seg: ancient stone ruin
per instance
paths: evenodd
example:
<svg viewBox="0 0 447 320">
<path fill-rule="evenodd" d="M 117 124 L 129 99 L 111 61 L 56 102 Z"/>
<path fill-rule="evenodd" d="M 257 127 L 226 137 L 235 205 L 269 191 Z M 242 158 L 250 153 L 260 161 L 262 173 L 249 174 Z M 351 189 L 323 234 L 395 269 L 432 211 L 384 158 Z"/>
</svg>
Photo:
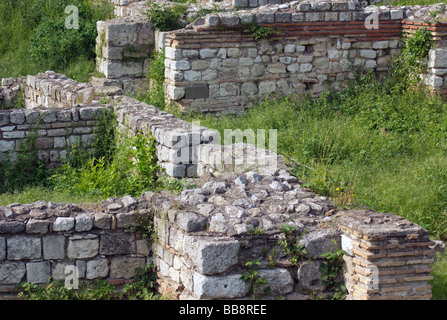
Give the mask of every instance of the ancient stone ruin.
<svg viewBox="0 0 447 320">
<path fill-rule="evenodd" d="M 320 93 L 329 83 L 341 88 L 357 69 L 386 73 L 390 60 L 399 52 L 398 32 L 410 32 L 427 25 L 419 20 L 425 7 L 396 8 L 384 6 L 378 8 L 379 30 L 365 28 L 365 19 L 372 14 L 372 7 L 363 7 L 355 1 L 306 1 L 275 4 L 273 0 L 236 0 L 232 3 L 217 3 L 223 10 L 203 16 L 183 29 L 169 32 L 156 32 L 143 14 L 145 2 L 115 1 L 118 18 L 98 23 L 98 68 L 106 77 L 88 83 L 79 83 L 52 71 L 15 79 L 3 79 L 0 91 L 0 154 L 14 158 L 20 150 L 20 144 L 33 130 L 38 132 L 35 145 L 39 157 L 51 165 L 58 165 L 70 146 L 77 142 L 90 149 L 98 119 L 106 112 L 115 112 L 117 129 L 124 132 L 150 134 L 156 139 L 158 161 L 170 177 L 193 179 L 197 185 L 178 194 L 146 192 L 139 197 L 110 198 L 98 204 L 51 203 L 45 200 L 30 204 L 15 203 L 0 208 L 0 295 L 12 297 L 14 285 L 22 281 L 45 283 L 50 279 L 64 280 L 67 266 L 76 266 L 80 279 L 104 279 L 118 284 L 130 281 L 136 268 L 153 261 L 156 265 L 160 292 L 173 299 L 251 299 L 255 294 L 264 298 L 309 299 L 335 293 L 325 277 L 323 265 L 330 266 L 325 253 L 342 252 L 343 268 L 336 280 L 344 283 L 348 291 L 347 299 L 431 299 L 431 269 L 439 243 L 430 239 L 425 229 L 396 215 L 365 210 L 340 210 L 327 199 L 309 191 L 289 171 L 286 161 L 273 150 L 267 150 L 249 143 L 221 145 L 218 133 L 208 128 L 179 119 L 168 113 L 127 96 L 147 86 L 145 75 L 151 51 L 164 48 L 166 55 L 166 97 L 186 110 L 192 108 L 215 112 L 238 112 L 253 99 L 273 91 Z M 434 91 L 443 92 L 447 87 L 446 24 L 436 23 L 429 27 L 435 37 L 435 47 L 428 58 L 429 72 L 424 77 Z M 281 34 L 264 41 L 256 41 L 240 24 L 249 21 L 281 29 Z M 152 244 L 129 230 L 140 225 L 134 218 L 140 215 L 153 215 L 157 238 Z M 254 290 L 253 283 L 243 279 L 253 261 L 259 274 L 267 282 Z M 9 109 L 21 91 L 27 108 Z"/>
</svg>

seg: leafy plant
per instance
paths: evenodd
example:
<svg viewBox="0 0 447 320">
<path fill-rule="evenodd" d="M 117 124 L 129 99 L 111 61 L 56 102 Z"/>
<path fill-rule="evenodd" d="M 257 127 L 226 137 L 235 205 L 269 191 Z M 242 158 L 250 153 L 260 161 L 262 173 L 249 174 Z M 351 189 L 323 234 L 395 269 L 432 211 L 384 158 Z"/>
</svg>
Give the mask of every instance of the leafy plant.
<svg viewBox="0 0 447 320">
<path fill-rule="evenodd" d="M 149 68 L 146 78 L 149 84 L 148 89 L 144 92 L 138 95 L 137 99 L 146 103 L 154 106 L 160 109 L 165 109 L 165 94 L 164 90 L 165 70 L 165 56 L 164 52 L 154 51 L 151 56 Z"/>
<path fill-rule="evenodd" d="M 268 39 L 273 35 L 278 34 L 278 35 L 282 33 L 281 30 L 275 28 L 264 26 L 262 26 L 255 22 L 249 22 L 251 23 L 246 23 L 242 26 L 248 29 L 249 29 L 254 40 L 257 42 Z"/>
<path fill-rule="evenodd" d="M 346 288 L 343 280 L 339 280 L 339 277 L 343 270 L 343 256 L 347 253 L 343 250 L 338 247 L 335 251 L 328 252 L 321 254 L 321 257 L 326 259 L 327 263 L 323 262 L 320 265 L 319 269 L 322 274 L 322 284 L 328 287 L 327 289 L 335 291 L 335 294 L 330 298 L 338 300 L 344 299 L 346 295 Z"/>
<path fill-rule="evenodd" d="M 254 300 L 258 298 L 258 290 L 261 285 L 265 285 L 269 282 L 261 276 L 258 270 L 258 268 L 260 264 L 260 258 L 254 260 L 246 262 L 244 266 L 248 267 L 248 271 L 243 273 L 241 277 L 242 280 L 251 284 L 252 299 Z M 264 290 L 268 291 L 268 287 Z"/>
<path fill-rule="evenodd" d="M 395 61 L 392 68 L 392 73 L 398 82 L 405 86 L 405 84 L 414 85 L 420 84 L 420 77 L 426 67 L 426 63 L 425 59 L 428 55 L 429 51 L 433 48 L 434 42 L 432 33 L 426 28 L 419 29 L 412 35 L 404 40 L 404 46 L 400 53 L 399 57 Z"/>
<path fill-rule="evenodd" d="M 179 29 L 181 26 L 179 19 L 186 13 L 186 6 L 182 4 L 178 4 L 171 6 L 167 6 L 164 4 L 160 6 L 156 3 L 148 2 L 149 8 L 147 12 L 149 19 L 155 29 L 162 31 L 169 31 Z"/>
<path fill-rule="evenodd" d="M 110 300 L 115 299 L 115 287 L 111 284 L 104 280 L 96 280 L 92 282 L 85 282 L 81 283 L 79 289 L 72 289 L 65 287 L 63 283 L 56 281 L 50 282 L 45 286 L 41 286 L 37 284 L 25 282 L 20 284 L 16 289 L 22 291 L 18 293 L 18 297 L 28 300 Z"/>
<path fill-rule="evenodd" d="M 298 266 L 299 261 L 303 260 L 308 252 L 304 246 L 299 244 L 301 234 L 297 230 L 297 228 L 289 225 L 285 225 L 280 229 L 284 236 L 284 238 L 278 240 L 278 244 L 282 250 L 288 257 L 292 266 Z"/>
<path fill-rule="evenodd" d="M 125 284 L 120 294 L 120 297 L 124 297 L 129 300 L 155 300 L 160 298 L 157 293 L 157 282 L 156 284 L 157 276 L 155 266 L 153 264 L 138 268 L 135 269 L 135 273 L 132 284 Z"/>
</svg>

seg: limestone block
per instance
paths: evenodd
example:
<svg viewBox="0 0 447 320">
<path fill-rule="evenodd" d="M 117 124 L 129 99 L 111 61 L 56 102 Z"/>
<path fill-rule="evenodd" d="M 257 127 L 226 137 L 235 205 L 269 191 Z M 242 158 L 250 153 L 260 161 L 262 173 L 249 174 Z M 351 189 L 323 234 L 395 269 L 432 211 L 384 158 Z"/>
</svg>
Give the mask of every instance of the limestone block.
<svg viewBox="0 0 447 320">
<path fill-rule="evenodd" d="M 233 14 L 229 13 L 231 14 L 221 14 L 219 15 L 221 23 L 225 26 L 235 26 L 239 24 L 240 20 L 238 15 Z"/>
<path fill-rule="evenodd" d="M 113 279 L 131 279 L 135 274 L 135 269 L 143 267 L 146 263 L 146 259 L 138 257 L 113 257 L 110 262 L 110 272 L 109 276 Z"/>
<path fill-rule="evenodd" d="M 25 114 L 21 111 L 12 111 L 10 114 L 10 122 L 13 124 L 23 124 L 25 121 Z"/>
<path fill-rule="evenodd" d="M 110 229 L 111 227 L 111 223 L 112 215 L 105 213 L 99 212 L 93 214 L 93 225 L 95 228 L 106 229 Z"/>
<path fill-rule="evenodd" d="M 303 22 L 304 20 L 304 13 L 300 12 L 295 12 L 297 13 L 292 13 L 291 17 L 291 21 L 294 22 Z"/>
<path fill-rule="evenodd" d="M 321 283 L 322 274 L 320 270 L 320 265 L 321 261 L 313 260 L 307 261 L 301 263 L 297 271 L 298 286 L 300 290 L 321 291 L 325 289 L 325 286 Z"/>
<path fill-rule="evenodd" d="M 47 283 L 50 279 L 51 274 L 50 273 L 50 262 L 46 261 L 41 261 L 43 262 L 31 262 L 26 264 L 26 268 L 27 282 L 34 283 Z"/>
<path fill-rule="evenodd" d="M 15 145 L 14 141 L 12 141 L 0 140 L 0 152 L 14 151 L 15 147 Z"/>
<path fill-rule="evenodd" d="M 86 237 L 78 236 L 74 236 L 69 238 L 68 242 L 67 251 L 67 255 L 69 259 L 83 259 L 95 257 L 99 251 L 99 241 L 96 235 L 91 235 Z"/>
<path fill-rule="evenodd" d="M 197 50 L 185 49 L 183 50 L 182 51 L 182 56 L 183 58 L 192 59 L 198 59 L 199 57 L 199 51 Z M 179 58 L 178 60 L 180 60 Z"/>
<path fill-rule="evenodd" d="M 7 239 L 7 256 L 9 260 L 35 259 L 41 258 L 41 239 L 36 237 L 14 236 Z"/>
<path fill-rule="evenodd" d="M 389 47 L 389 41 L 378 41 L 373 43 L 373 49 L 385 49 Z"/>
<path fill-rule="evenodd" d="M 370 59 L 375 59 L 377 55 L 377 52 L 374 50 L 360 50 L 360 57 Z"/>
<path fill-rule="evenodd" d="M 133 233 L 125 232 L 115 232 L 111 233 L 105 233 L 100 236 L 100 240 L 99 253 L 105 255 L 119 255 L 130 254 L 134 253 L 136 248 L 135 245 L 135 236 Z"/>
<path fill-rule="evenodd" d="M 184 72 L 184 79 L 187 81 L 197 81 L 201 80 L 201 73 L 202 72 L 198 71 L 189 70 Z"/>
<path fill-rule="evenodd" d="M 235 96 L 239 94 L 239 88 L 236 84 L 230 83 L 224 83 L 220 84 L 220 96 L 224 97 L 225 96 Z"/>
<path fill-rule="evenodd" d="M 143 66 L 143 62 L 135 61 L 127 61 L 123 62 L 114 60 L 116 61 L 105 61 L 100 64 L 99 71 L 104 74 L 106 78 L 110 78 L 114 79 L 126 77 L 144 77 Z"/>
<path fill-rule="evenodd" d="M 324 13 L 322 12 L 309 12 L 305 14 L 305 21 L 312 22 L 323 21 L 324 19 Z"/>
<path fill-rule="evenodd" d="M 107 277 L 107 276 L 109 272 L 109 267 L 107 259 L 97 259 L 93 260 L 87 261 L 86 266 L 86 278 L 89 279 L 95 279 Z"/>
<path fill-rule="evenodd" d="M 25 223 L 18 221 L 0 221 L 0 234 L 3 233 L 18 233 L 23 231 L 26 227 Z"/>
<path fill-rule="evenodd" d="M 200 58 L 203 59 L 210 59 L 215 57 L 217 52 L 217 49 L 201 49 L 199 52 Z"/>
<path fill-rule="evenodd" d="M 193 262 L 196 267 L 196 270 L 203 275 L 207 275 L 221 273 L 227 270 L 238 262 L 238 255 L 240 246 L 239 242 L 231 239 L 221 238 L 201 238 L 189 236 L 184 237 L 184 252 Z"/>
<path fill-rule="evenodd" d="M 228 48 L 227 51 L 227 56 L 230 58 L 237 58 L 241 57 L 242 53 L 242 51 L 238 48 Z"/>
<path fill-rule="evenodd" d="M 184 87 L 177 87 L 170 85 L 168 85 L 167 88 L 167 94 L 169 98 L 175 101 L 182 99 L 185 95 L 186 91 Z"/>
<path fill-rule="evenodd" d="M 16 284 L 20 282 L 23 278 L 25 276 L 26 270 L 25 263 L 21 262 L 2 262 L 4 263 L 0 263 L 0 284 L 5 285 L 12 284 Z"/>
<path fill-rule="evenodd" d="M 165 169 L 167 175 L 173 177 L 185 177 L 186 173 L 186 166 L 183 164 L 165 163 L 161 163 L 160 166 Z"/>
<path fill-rule="evenodd" d="M 328 252 L 332 252 L 341 246 L 340 239 L 340 232 L 335 229 L 321 229 L 304 235 L 299 244 L 304 246 L 307 249 L 309 257 L 320 257 L 324 253 Z"/>
<path fill-rule="evenodd" d="M 49 220 L 39 220 L 30 218 L 26 225 L 26 232 L 29 233 L 35 233 L 44 234 L 48 232 L 49 222 Z"/>
<path fill-rule="evenodd" d="M 206 229 L 207 223 L 207 219 L 192 212 L 186 212 L 182 211 L 182 212 L 177 213 L 175 222 L 181 229 L 189 233 L 190 232 L 204 231 Z"/>
<path fill-rule="evenodd" d="M 286 73 L 286 65 L 282 63 L 275 63 L 267 66 L 267 70 L 269 73 L 280 74 Z"/>
<path fill-rule="evenodd" d="M 70 217 L 57 217 L 53 224 L 53 231 L 68 231 L 74 228 L 75 223 L 75 219 Z"/>
<path fill-rule="evenodd" d="M 260 270 L 259 273 L 260 276 L 267 281 L 267 284 L 260 286 L 258 292 L 261 293 L 266 289 L 269 288 L 269 295 L 282 295 L 288 293 L 292 291 L 294 287 L 294 282 L 292 277 L 290 273 L 287 269 L 279 268 L 274 269 Z"/>
<path fill-rule="evenodd" d="M 65 236 L 61 235 L 48 235 L 42 238 L 43 249 L 43 253 L 44 259 L 48 260 L 57 259 L 64 259 L 65 257 Z"/>
<path fill-rule="evenodd" d="M 431 49 L 429 53 L 429 59 L 428 66 L 432 68 L 447 68 L 447 48 L 434 48 L 436 49 Z"/>
<path fill-rule="evenodd" d="M 2 110 L 0 110 L 0 126 L 4 126 L 10 123 L 10 120 L 9 113 L 5 112 L 2 112 Z"/>
<path fill-rule="evenodd" d="M 251 82 L 244 82 L 241 87 L 241 93 L 242 95 L 251 96 L 256 95 L 258 91 L 256 84 Z"/>
<path fill-rule="evenodd" d="M 193 276 L 193 283 L 194 293 L 198 299 L 223 299 L 240 298 L 247 295 L 251 287 L 250 283 L 241 279 L 241 274 L 237 274 L 222 276 L 208 276 L 195 272 Z"/>
<path fill-rule="evenodd" d="M 276 91 L 276 82 L 272 81 L 260 81 L 258 87 L 260 96 L 261 95 L 267 95 L 271 93 Z"/>
<path fill-rule="evenodd" d="M 174 60 L 180 60 L 182 57 L 182 49 L 171 47 L 167 47 L 165 48 L 165 52 L 166 58 L 168 58 Z"/>
</svg>

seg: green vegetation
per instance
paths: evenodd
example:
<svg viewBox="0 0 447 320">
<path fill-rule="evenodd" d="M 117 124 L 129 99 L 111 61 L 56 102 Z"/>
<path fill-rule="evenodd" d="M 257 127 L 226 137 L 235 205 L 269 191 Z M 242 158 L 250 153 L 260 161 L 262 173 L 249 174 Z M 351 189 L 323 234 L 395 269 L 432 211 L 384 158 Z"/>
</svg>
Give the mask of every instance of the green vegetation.
<svg viewBox="0 0 447 320">
<path fill-rule="evenodd" d="M 25 282 L 16 286 L 18 293 L 18 297 L 28 300 L 152 300 L 161 299 L 160 295 L 156 293 L 157 284 L 156 283 L 156 274 L 152 265 L 148 265 L 142 268 L 137 268 L 132 283 L 123 285 L 122 291 L 118 292 L 116 287 L 112 284 L 104 280 L 85 281 L 80 284 L 78 289 L 70 288 L 66 287 L 63 282 L 54 281 L 50 282 L 45 286 L 41 286 L 36 284 Z"/>
<path fill-rule="evenodd" d="M 183 180 L 169 179 L 157 163 L 154 137 L 138 134 L 126 139 L 115 131 L 115 119 L 113 114 L 106 112 L 100 120 L 94 143 L 95 150 L 94 154 L 85 153 L 81 141 L 68 149 L 69 155 L 63 165 L 59 168 L 52 170 L 46 167 L 43 161 L 38 161 L 34 148 L 33 138 L 28 138 L 24 144 L 26 152 L 18 153 L 17 161 L 4 161 L 0 167 L 2 187 L 0 197 L 0 204 L 6 204 L 19 201 L 28 203 L 43 199 L 50 201 L 77 202 L 85 202 L 98 201 L 113 196 L 122 196 L 126 195 L 139 196 L 145 191 L 170 190 L 176 192 L 185 188 Z"/>
<path fill-rule="evenodd" d="M 162 31 L 166 31 L 175 30 L 181 28 L 180 19 L 186 12 L 187 6 L 183 4 L 176 4 L 173 6 L 167 6 L 163 4 L 162 6 L 152 2 L 148 2 L 149 8 L 147 12 L 150 21 L 153 25 L 155 29 Z"/>
<path fill-rule="evenodd" d="M 150 105 L 152 105 L 160 109 L 165 109 L 165 101 L 164 86 L 163 86 L 165 78 L 165 56 L 164 52 L 153 51 L 151 58 L 149 70 L 146 76 L 149 84 L 149 89 L 137 96 L 137 99 Z"/>
<path fill-rule="evenodd" d="M 219 130 L 223 136 L 223 129 L 278 129 L 278 151 L 295 163 L 293 173 L 303 180 L 304 185 L 323 195 L 342 200 L 340 205 L 367 206 L 379 211 L 395 213 L 415 222 L 428 229 L 433 237 L 447 238 L 447 223 L 445 205 L 447 201 L 446 139 L 447 135 L 447 104 L 440 98 L 429 94 L 422 88 L 414 88 L 408 77 L 399 78 L 400 72 L 396 71 L 388 79 L 379 79 L 371 74 L 357 76 L 349 87 L 339 92 L 327 91 L 319 98 L 304 96 L 283 97 L 279 99 L 265 99 L 240 116 L 222 116 L 218 118 L 196 114 L 185 115 L 188 120 L 200 120 L 202 125 Z"/>
<path fill-rule="evenodd" d="M 19 1 L 13 0 L 5 0 L 0 2 L 0 78 L 21 76 L 51 70 L 62 73 L 81 82 L 87 82 L 89 78 L 95 71 L 95 55 L 96 21 L 112 18 L 113 6 L 104 0 L 23 0 Z M 79 20 L 79 29 L 65 29 L 65 19 L 69 17 L 64 8 L 72 4 L 78 8 Z"/>
<path fill-rule="evenodd" d="M 260 264 L 260 258 L 250 261 L 246 262 L 245 265 L 248 270 L 241 275 L 241 279 L 250 284 L 252 289 L 250 289 L 252 296 L 252 300 L 258 299 L 258 291 L 260 286 L 268 284 L 268 281 L 261 276 L 258 270 Z M 264 288 L 264 294 L 268 294 L 269 287 Z"/>
</svg>

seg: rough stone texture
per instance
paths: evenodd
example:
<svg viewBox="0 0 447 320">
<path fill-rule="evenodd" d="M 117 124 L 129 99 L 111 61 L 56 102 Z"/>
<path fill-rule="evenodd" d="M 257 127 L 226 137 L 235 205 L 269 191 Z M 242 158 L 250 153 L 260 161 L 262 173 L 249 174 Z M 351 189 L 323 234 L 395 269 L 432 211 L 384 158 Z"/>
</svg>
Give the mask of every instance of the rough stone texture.
<svg viewBox="0 0 447 320">
<path fill-rule="evenodd" d="M 104 201 L 104 208 L 117 208 L 112 213 L 100 209 L 101 205 L 83 208 L 71 203 L 57 203 L 42 201 L 29 204 L 23 204 L 15 203 L 5 207 L 0 207 L 0 222 L 9 227 L 3 228 L 0 238 L 0 287 L 1 296 L 9 296 L 12 287 L 22 280 L 42 284 L 47 283 L 49 279 L 63 281 L 70 275 L 67 271 L 67 267 L 77 267 L 79 279 L 113 279 L 117 280 L 130 279 L 134 276 L 135 267 L 142 267 L 152 261 L 152 251 L 146 240 L 138 239 L 135 234 L 129 231 L 128 226 L 121 226 L 116 223 L 118 215 L 132 215 L 148 213 L 148 203 L 144 197 L 138 198 L 128 196 L 121 198 L 110 198 Z M 56 221 L 62 225 L 61 221 L 68 222 L 69 227 L 55 230 Z M 24 228 L 16 229 L 14 222 L 20 222 Z M 92 222 L 98 217 L 97 224 Z"/>
</svg>

